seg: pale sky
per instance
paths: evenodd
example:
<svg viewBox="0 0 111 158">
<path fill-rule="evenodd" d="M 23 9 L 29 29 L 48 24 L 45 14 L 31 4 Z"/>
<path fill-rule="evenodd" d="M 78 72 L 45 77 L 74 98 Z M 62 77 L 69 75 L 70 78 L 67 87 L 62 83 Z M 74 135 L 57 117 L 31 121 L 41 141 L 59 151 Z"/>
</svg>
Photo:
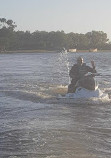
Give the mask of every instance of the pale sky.
<svg viewBox="0 0 111 158">
<path fill-rule="evenodd" d="M 77 33 L 85 33 L 89 32 L 93 30 L 97 31 L 101 31 L 106 32 L 111 41 L 111 0 L 0 0 L 0 18 L 12 19 L 16 24 L 17 26 L 16 30 L 21 30 L 25 31 L 27 30 L 33 32 L 37 30 L 42 31 L 55 31 L 59 30 L 60 32 L 62 29 L 66 33 L 72 32 Z"/>
</svg>

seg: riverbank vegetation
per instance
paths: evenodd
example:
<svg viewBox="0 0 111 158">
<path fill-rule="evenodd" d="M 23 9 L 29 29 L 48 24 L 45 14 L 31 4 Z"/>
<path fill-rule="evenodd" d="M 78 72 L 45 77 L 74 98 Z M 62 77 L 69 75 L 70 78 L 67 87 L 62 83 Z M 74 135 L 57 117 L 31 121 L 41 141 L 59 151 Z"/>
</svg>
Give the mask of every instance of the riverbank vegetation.
<svg viewBox="0 0 111 158">
<path fill-rule="evenodd" d="M 48 51 L 54 50 L 59 51 L 64 47 L 67 49 L 72 49 L 76 48 L 78 50 L 86 50 L 98 48 L 96 49 L 101 50 L 111 50 L 111 43 L 107 37 L 107 34 L 102 31 L 95 31 L 87 32 L 86 34 L 70 32 L 71 33 L 66 33 L 63 31 L 53 31 L 49 32 L 45 31 L 38 31 L 38 30 L 31 33 L 30 31 L 15 31 L 16 26 L 17 27 L 13 21 L 11 20 L 6 20 L 5 18 L 1 18 L 0 21 L 0 51 L 3 52 L 1 51 L 22 50 L 50 50 Z"/>
</svg>

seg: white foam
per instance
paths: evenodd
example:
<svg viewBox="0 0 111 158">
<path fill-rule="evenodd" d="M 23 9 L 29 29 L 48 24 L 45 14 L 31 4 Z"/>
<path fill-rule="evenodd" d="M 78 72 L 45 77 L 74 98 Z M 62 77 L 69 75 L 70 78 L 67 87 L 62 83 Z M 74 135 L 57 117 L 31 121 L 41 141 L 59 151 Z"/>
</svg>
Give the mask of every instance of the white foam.
<svg viewBox="0 0 111 158">
<path fill-rule="evenodd" d="M 85 90 L 87 89 L 81 88 L 79 91 L 79 88 L 78 88 L 75 93 L 70 93 L 63 96 L 62 95 L 58 95 L 58 98 L 57 98 L 60 102 L 65 103 L 70 103 L 68 104 L 73 103 L 80 103 L 78 104 L 83 103 L 98 104 L 106 103 L 110 103 L 111 101 L 111 99 L 109 99 L 109 95 L 107 93 L 103 93 L 100 89 L 96 89 L 95 91 Z"/>
</svg>

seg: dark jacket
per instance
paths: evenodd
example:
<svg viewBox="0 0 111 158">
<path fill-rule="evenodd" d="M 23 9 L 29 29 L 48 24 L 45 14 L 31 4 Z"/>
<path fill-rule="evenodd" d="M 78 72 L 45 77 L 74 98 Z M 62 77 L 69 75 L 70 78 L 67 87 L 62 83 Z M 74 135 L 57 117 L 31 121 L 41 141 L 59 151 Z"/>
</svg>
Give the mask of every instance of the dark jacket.
<svg viewBox="0 0 111 158">
<path fill-rule="evenodd" d="M 72 80 L 78 80 L 85 76 L 85 74 L 87 74 L 89 72 L 96 73 L 95 67 L 93 68 L 92 68 L 88 66 L 84 63 L 82 65 L 74 64 L 71 69 L 69 75 Z"/>
</svg>

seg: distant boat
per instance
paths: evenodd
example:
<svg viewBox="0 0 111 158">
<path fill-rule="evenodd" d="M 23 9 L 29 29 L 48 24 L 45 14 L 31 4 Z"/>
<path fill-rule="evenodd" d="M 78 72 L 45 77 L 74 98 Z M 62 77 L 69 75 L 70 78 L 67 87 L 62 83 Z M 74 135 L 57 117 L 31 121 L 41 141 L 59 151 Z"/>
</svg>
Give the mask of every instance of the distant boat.
<svg viewBox="0 0 111 158">
<path fill-rule="evenodd" d="M 69 49 L 69 52 L 77 52 L 77 49 Z"/>
<path fill-rule="evenodd" d="M 97 48 L 95 49 L 89 49 L 89 52 L 97 52 Z"/>
</svg>

